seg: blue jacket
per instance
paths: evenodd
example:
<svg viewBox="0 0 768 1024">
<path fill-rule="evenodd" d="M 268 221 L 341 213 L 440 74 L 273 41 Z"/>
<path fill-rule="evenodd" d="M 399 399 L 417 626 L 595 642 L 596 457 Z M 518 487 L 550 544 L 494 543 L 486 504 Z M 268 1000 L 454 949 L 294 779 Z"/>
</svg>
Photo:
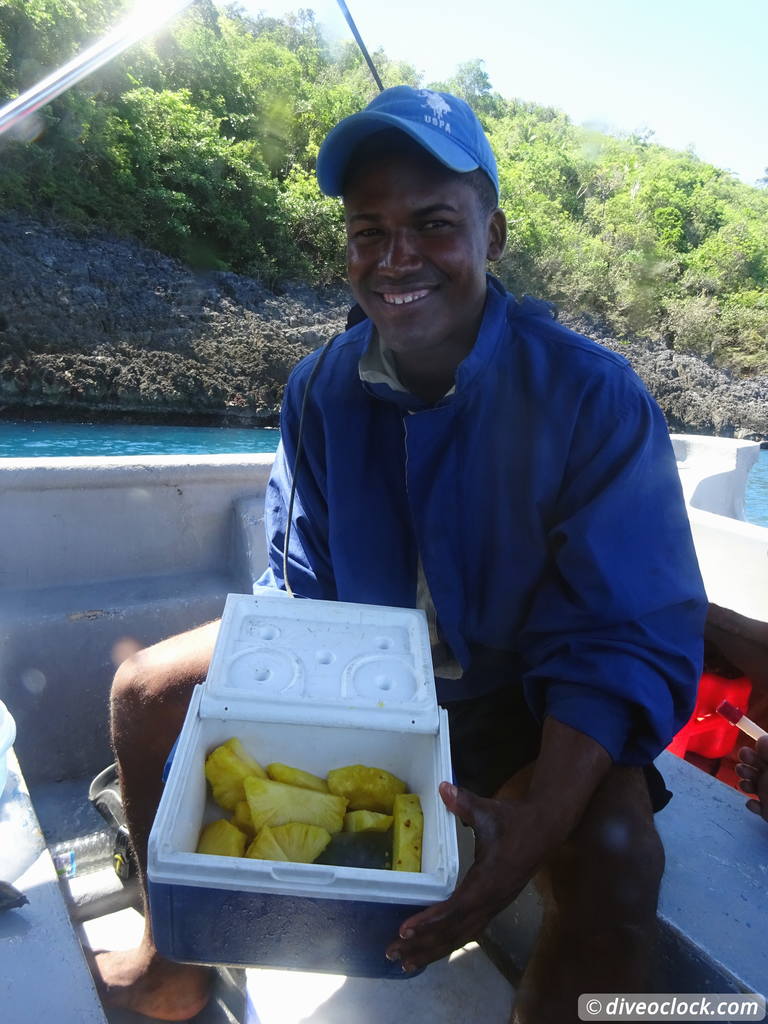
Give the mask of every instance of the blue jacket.
<svg viewBox="0 0 768 1024">
<path fill-rule="evenodd" d="M 359 381 L 358 362 L 372 335 L 368 319 L 336 338 L 318 373 L 306 404 L 303 447 L 289 550 L 289 582 L 298 596 L 408 607 L 415 605 L 417 557 L 420 553 L 443 635 L 465 672 L 461 680 L 437 680 L 440 701 L 477 695 L 522 681 L 529 706 L 540 719 L 549 715 L 595 738 L 617 762 L 648 763 L 662 750 L 690 715 L 700 672 L 705 599 L 668 432 L 661 412 L 623 358 L 556 323 L 547 305 L 528 298 L 519 303 L 490 277 L 486 307 L 475 346 L 457 369 L 455 393 L 430 406 L 411 395 Z M 281 418 L 282 439 L 268 488 L 266 514 L 270 562 L 261 584 L 283 587 L 282 552 L 299 414 L 307 380 L 320 353 L 313 352 L 294 369 L 287 386 Z"/>
</svg>

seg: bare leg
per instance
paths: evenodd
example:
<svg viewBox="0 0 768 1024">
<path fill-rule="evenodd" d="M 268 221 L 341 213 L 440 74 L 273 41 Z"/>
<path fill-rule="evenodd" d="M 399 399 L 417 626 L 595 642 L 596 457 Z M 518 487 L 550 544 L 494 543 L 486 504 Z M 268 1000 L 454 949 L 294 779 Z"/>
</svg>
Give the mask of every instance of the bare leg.
<svg viewBox="0 0 768 1024">
<path fill-rule="evenodd" d="M 595 794 L 581 822 L 553 860 L 535 879 L 544 899 L 544 920 L 538 941 L 520 985 L 512 1021 L 521 1024 L 577 1024 L 577 1003 L 579 994 L 587 992 L 644 992 L 655 936 L 658 893 L 664 865 L 663 848 L 655 828 L 645 780 L 640 768 L 614 766 Z"/>
<path fill-rule="evenodd" d="M 184 1021 L 198 1013 L 209 999 L 210 968 L 175 963 L 160 957 L 155 948 L 146 903 L 147 842 L 162 790 L 162 770 L 171 748 L 180 731 L 194 685 L 204 680 L 220 623 L 214 622 L 161 642 L 127 659 L 118 669 L 112 689 L 111 718 L 113 744 L 119 767 L 123 800 L 130 834 L 140 867 L 145 904 L 145 933 L 140 947 L 130 951 L 101 953 L 96 957 L 97 986 L 106 1005 L 117 1006 L 167 1021 Z"/>
</svg>

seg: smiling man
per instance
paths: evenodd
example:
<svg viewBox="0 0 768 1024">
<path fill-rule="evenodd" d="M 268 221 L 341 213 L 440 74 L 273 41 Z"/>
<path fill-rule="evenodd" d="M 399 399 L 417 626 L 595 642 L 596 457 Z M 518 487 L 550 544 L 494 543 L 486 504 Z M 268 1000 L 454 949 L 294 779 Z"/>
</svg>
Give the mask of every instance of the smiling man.
<svg viewBox="0 0 768 1024">
<path fill-rule="evenodd" d="M 506 238 L 506 222 L 496 203 L 491 181 L 483 171 L 474 172 L 476 189 L 430 157 L 416 142 L 394 129 L 385 129 L 362 144 L 343 183 L 348 238 L 347 259 L 349 283 L 361 308 L 376 326 L 377 342 L 383 351 L 393 354 L 401 382 L 413 392 L 437 401 L 452 386 L 455 370 L 471 349 L 479 328 L 486 297 L 486 261 L 500 259 Z"/>
<path fill-rule="evenodd" d="M 643 991 L 653 942 L 663 852 L 652 817 L 670 798 L 652 762 L 690 714 L 700 669 L 705 603 L 671 445 L 661 413 L 624 360 L 558 324 L 544 302 L 514 299 L 485 268 L 503 255 L 506 235 L 494 155 L 471 108 L 453 96 L 398 86 L 331 131 L 318 156 L 318 179 L 324 192 L 344 198 L 349 282 L 358 305 L 355 325 L 297 366 L 285 390 L 281 440 L 265 501 L 270 563 L 261 584 L 290 589 L 301 597 L 424 608 L 429 624 L 438 699 L 448 709 L 455 782 L 444 780 L 439 793 L 450 810 L 475 829 L 475 862 L 451 898 L 403 922 L 385 953 L 407 971 L 427 965 L 471 940 L 535 878 L 544 898 L 542 934 L 518 991 L 514 1019 L 529 1024 L 571 1024 L 581 991 Z M 213 623 L 144 651 L 120 667 L 113 692 L 113 732 L 131 830 L 141 862 L 160 789 L 162 762 L 180 727 L 192 685 L 205 675 L 217 629 Z M 203 1003 L 209 978 L 200 968 L 169 964 L 156 955 L 149 929 L 140 950 L 100 958 L 102 989 L 110 1000 L 168 1019 L 181 1019 Z M 284 554 L 291 486 L 298 465 L 289 550 Z M 477 1019 L 485 1021 L 479 993 Z"/>
<path fill-rule="evenodd" d="M 331 131 L 318 156 L 318 179 L 324 192 L 344 198 L 349 283 L 365 319 L 295 369 L 283 407 L 283 447 L 276 460 L 267 501 L 272 566 L 263 582 L 284 587 L 282 549 L 300 409 L 304 403 L 304 444 L 287 566 L 291 589 L 302 596 L 423 607 L 428 615 L 439 701 L 449 710 L 456 788 L 447 779 L 440 791 L 445 804 L 476 831 L 475 863 L 451 899 L 404 922 L 386 953 L 409 970 L 431 963 L 477 936 L 534 876 L 545 898 L 543 933 L 517 995 L 516 1019 L 541 1024 L 577 1021 L 577 994 L 586 991 L 640 991 L 645 986 L 664 854 L 652 818 L 670 797 L 652 763 L 690 712 L 700 669 L 705 601 L 666 425 L 657 407 L 624 360 L 557 324 L 548 306 L 528 298 L 519 304 L 485 269 L 503 255 L 506 235 L 494 155 L 474 112 L 457 97 L 402 87 L 389 90 Z"/>
</svg>

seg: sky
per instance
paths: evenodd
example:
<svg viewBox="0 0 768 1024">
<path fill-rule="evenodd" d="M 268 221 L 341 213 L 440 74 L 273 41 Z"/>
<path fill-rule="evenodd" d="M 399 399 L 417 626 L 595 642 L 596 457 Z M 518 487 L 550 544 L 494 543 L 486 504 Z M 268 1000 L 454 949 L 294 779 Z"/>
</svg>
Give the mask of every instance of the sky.
<svg viewBox="0 0 768 1024">
<path fill-rule="evenodd" d="M 654 131 L 653 141 L 680 151 L 691 147 L 700 158 L 733 172 L 747 184 L 755 184 L 768 166 L 768 3 L 764 0 L 546 0 L 528 3 L 505 0 L 443 0 L 346 0 L 369 51 L 381 46 L 389 57 L 408 61 L 424 74 L 424 83 L 448 79 L 459 63 L 476 58 L 483 59 L 493 87 L 503 95 L 562 109 L 575 122 L 614 132 Z M 292 3 L 281 0 L 239 0 L 245 9 L 277 15 L 302 7 L 312 7 L 330 38 L 352 38 L 334 0 Z"/>
</svg>

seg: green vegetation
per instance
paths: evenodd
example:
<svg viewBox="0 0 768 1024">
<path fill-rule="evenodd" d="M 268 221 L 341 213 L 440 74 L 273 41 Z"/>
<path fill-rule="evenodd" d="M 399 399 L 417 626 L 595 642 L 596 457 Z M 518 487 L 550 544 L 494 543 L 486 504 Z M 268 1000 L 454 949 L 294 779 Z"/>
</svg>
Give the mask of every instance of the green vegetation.
<svg viewBox="0 0 768 1024">
<path fill-rule="evenodd" d="M 372 98 L 376 90 L 353 42 L 332 49 L 321 36 L 311 11 L 280 19 L 248 16 L 235 6 L 221 12 L 208 0 L 200 0 L 171 30 L 131 51 L 41 111 L 30 136 L 3 142 L 0 152 L 0 206 L 62 218 L 83 229 L 98 227 L 129 235 L 197 266 L 229 268 L 272 283 L 292 277 L 323 285 L 343 275 L 340 204 L 319 194 L 312 172 L 318 147 L 328 128 Z M 444 86 L 468 99 L 482 117 L 499 158 L 503 206 L 510 220 L 510 245 L 500 273 L 513 292 L 540 294 L 569 311 L 597 315 L 619 335 L 639 332 L 745 373 L 768 372 L 768 188 L 749 187 L 691 154 L 669 151 L 645 137 L 615 138 L 577 128 L 559 111 L 499 96 L 479 60 L 464 63 Z M 0 101 L 16 95 L 118 20 L 124 0 L 0 0 Z M 379 52 L 374 57 L 386 84 L 420 84 L 416 70 Z"/>
</svg>

